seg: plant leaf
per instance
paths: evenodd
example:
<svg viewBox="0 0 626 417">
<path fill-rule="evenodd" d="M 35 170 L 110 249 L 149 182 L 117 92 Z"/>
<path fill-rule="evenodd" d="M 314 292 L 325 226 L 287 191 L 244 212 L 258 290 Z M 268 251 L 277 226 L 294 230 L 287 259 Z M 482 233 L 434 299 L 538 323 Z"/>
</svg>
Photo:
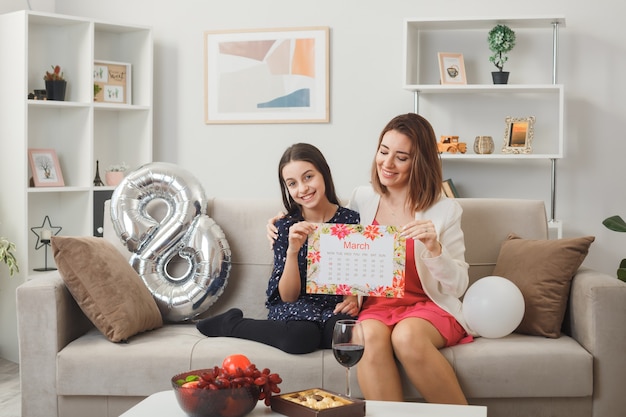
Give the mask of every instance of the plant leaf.
<svg viewBox="0 0 626 417">
<path fill-rule="evenodd" d="M 626 232 L 626 223 L 621 217 L 616 215 L 617 216 L 612 216 L 604 220 L 602 223 L 605 226 L 609 229 L 613 231 L 622 232 Z"/>
</svg>

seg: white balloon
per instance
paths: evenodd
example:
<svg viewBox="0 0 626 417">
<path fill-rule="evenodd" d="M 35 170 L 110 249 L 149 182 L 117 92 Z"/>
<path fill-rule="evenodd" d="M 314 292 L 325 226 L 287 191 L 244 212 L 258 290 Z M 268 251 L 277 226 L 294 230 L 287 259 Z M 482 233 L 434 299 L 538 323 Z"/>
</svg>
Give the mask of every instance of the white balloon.
<svg viewBox="0 0 626 417">
<path fill-rule="evenodd" d="M 470 328 L 483 337 L 490 338 L 498 338 L 506 336 L 515 330 L 522 320 L 525 309 L 525 305 L 522 293 L 516 285 L 508 279 L 497 276 L 488 276 L 478 280 L 468 288 L 463 300 L 463 310 L 466 321 Z"/>
</svg>

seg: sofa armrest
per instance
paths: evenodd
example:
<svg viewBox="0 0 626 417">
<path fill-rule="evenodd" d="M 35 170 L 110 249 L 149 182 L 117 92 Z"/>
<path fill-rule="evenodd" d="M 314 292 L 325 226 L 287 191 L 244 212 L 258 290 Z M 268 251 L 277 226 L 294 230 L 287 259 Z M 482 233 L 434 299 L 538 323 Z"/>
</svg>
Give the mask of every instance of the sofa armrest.
<svg viewBox="0 0 626 417">
<path fill-rule="evenodd" d="M 20 364 L 20 374 L 22 397 L 22 415 L 35 417 L 56 415 L 57 405 L 56 380 L 56 357 L 58 352 L 70 342 L 88 331 L 93 326 L 80 309 L 67 289 L 58 272 L 54 272 L 39 276 L 22 284 L 17 288 L 16 295 L 17 318 Z"/>
<path fill-rule="evenodd" d="M 626 345 L 626 327 L 623 322 L 626 312 L 626 284 L 615 277 L 586 268 L 581 268 L 573 278 L 569 306 L 569 321 L 572 336 L 588 351 L 592 354 L 594 359 L 593 416 L 606 416 L 621 415 L 626 407 L 626 397 L 623 393 L 623 379 L 626 374 L 626 355 L 623 350 Z"/>
</svg>

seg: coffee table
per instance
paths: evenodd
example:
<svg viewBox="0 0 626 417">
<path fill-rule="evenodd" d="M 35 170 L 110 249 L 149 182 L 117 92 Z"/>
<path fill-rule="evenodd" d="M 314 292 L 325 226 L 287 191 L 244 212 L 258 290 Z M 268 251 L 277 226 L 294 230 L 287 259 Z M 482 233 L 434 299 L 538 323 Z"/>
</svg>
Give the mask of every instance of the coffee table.
<svg viewBox="0 0 626 417">
<path fill-rule="evenodd" d="M 451 417 L 487 417 L 487 408 L 483 406 L 469 406 L 434 404 L 405 402 L 366 401 L 366 417 L 387 417 L 392 415 L 396 417 Z M 156 393 L 148 397 L 124 413 L 119 417 L 187 417 L 186 413 L 179 407 L 173 391 L 169 390 Z M 269 416 L 279 417 L 284 415 L 274 412 L 261 401 L 248 416 L 252 417 Z"/>
</svg>

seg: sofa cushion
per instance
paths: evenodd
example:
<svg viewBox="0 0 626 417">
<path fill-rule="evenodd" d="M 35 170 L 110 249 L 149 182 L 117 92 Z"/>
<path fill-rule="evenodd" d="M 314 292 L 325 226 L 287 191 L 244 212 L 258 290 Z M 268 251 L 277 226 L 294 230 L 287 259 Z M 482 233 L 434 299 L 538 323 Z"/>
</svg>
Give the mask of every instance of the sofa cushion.
<svg viewBox="0 0 626 417">
<path fill-rule="evenodd" d="M 522 293 L 525 303 L 525 311 L 522 321 L 515 331 L 518 333 L 556 338 L 560 337 L 560 332 L 568 300 L 571 281 L 574 275 L 584 260 L 591 244 L 596 239 L 592 236 L 574 238 L 550 240 L 535 240 L 523 239 L 513 233 L 502 244 L 493 275 L 505 277 L 517 285 Z"/>
<path fill-rule="evenodd" d="M 93 237 L 65 237 L 53 236 L 52 243 L 54 258 L 60 274 L 68 289 L 84 313 L 102 333 L 112 342 L 122 341 L 141 332 L 157 328 L 163 325 L 161 314 L 153 297 L 138 275 L 118 250 L 105 239 Z"/>
<path fill-rule="evenodd" d="M 109 343 L 103 335 L 95 329 L 71 342 L 59 352 L 57 359 L 57 390 L 60 395 L 79 396 L 147 396 L 153 393 L 171 389 L 170 378 L 176 374 L 190 370 L 208 368 L 221 364 L 225 357 L 234 353 L 244 354 L 261 369 L 268 368 L 282 376 L 281 391 L 288 392 L 322 385 L 324 369 L 322 361 L 323 354 L 329 350 L 300 355 L 290 355 L 276 348 L 248 340 L 222 337 L 208 338 L 202 335 L 193 324 L 167 324 L 156 330 L 136 335 L 128 343 L 118 344 Z M 335 360 L 334 366 L 340 367 Z M 346 380 L 339 377 L 339 382 Z"/>
</svg>

